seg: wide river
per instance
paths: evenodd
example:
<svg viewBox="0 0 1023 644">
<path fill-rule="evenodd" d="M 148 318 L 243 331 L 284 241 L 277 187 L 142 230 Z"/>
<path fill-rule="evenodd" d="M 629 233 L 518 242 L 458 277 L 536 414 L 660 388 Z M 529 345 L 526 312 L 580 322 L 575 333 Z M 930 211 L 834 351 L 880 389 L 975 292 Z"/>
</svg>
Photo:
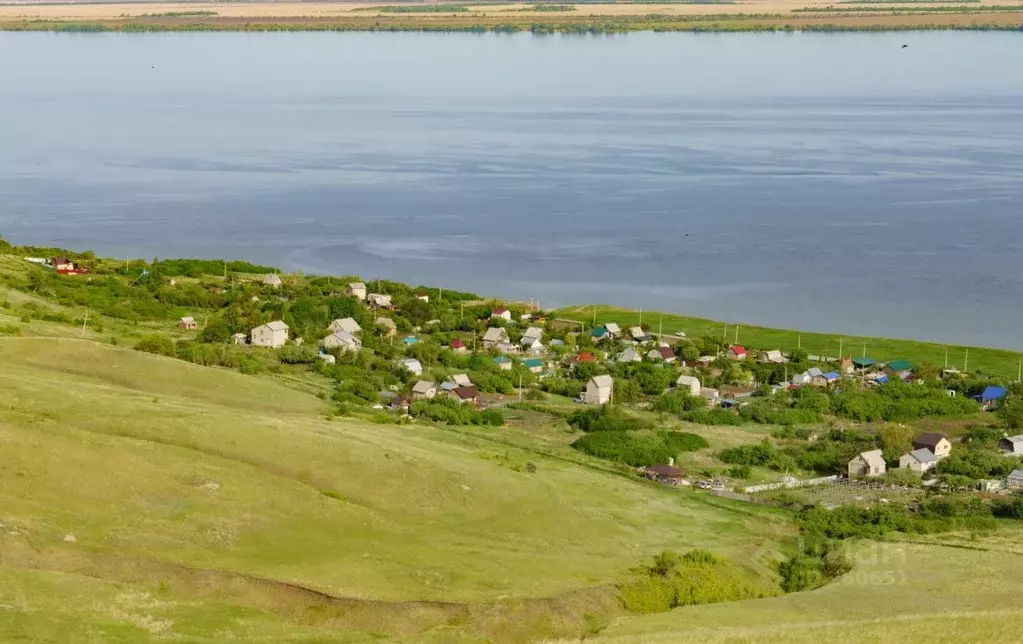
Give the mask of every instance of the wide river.
<svg viewBox="0 0 1023 644">
<path fill-rule="evenodd" d="M 0 234 L 14 242 L 86 248 L 117 257 L 232 256 L 310 272 L 392 278 L 556 305 L 606 303 L 789 327 L 1023 348 L 1023 33 L 931 33 L 886 34 L 633 34 L 605 37 L 450 34 L 0 34 Z"/>
</svg>

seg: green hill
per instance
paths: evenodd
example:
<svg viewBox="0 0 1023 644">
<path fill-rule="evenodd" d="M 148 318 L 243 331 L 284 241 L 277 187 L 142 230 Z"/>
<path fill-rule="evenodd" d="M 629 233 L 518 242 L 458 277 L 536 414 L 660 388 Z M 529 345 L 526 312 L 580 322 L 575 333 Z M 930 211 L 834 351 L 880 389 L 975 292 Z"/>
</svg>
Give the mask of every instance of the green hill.
<svg viewBox="0 0 1023 644">
<path fill-rule="evenodd" d="M 450 431 L 426 425 L 395 426 L 322 418 L 323 401 L 278 382 L 78 340 L 41 338 L 0 338 L 0 449 L 5 457 L 0 471 L 0 641 L 142 641 L 154 635 L 202 641 L 335 639 L 339 632 L 462 639 L 471 635 L 514 641 L 576 635 L 619 610 L 610 586 L 633 566 L 661 549 L 707 548 L 769 574 L 779 540 L 793 533 L 785 519 L 769 511 L 645 484 L 592 468 L 493 442 L 501 430 Z M 508 466 L 535 460 L 536 473 Z"/>
</svg>

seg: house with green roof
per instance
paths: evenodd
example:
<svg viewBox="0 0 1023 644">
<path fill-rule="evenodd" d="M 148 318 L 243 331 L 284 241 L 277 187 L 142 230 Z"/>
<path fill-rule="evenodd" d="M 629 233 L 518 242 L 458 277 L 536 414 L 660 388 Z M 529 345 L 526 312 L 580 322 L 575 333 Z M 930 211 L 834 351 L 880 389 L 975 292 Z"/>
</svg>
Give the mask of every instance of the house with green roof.
<svg viewBox="0 0 1023 644">
<path fill-rule="evenodd" d="M 522 361 L 522 365 L 526 367 L 529 371 L 535 374 L 539 374 L 543 371 L 544 365 L 542 360 L 538 358 L 530 358 Z"/>
<path fill-rule="evenodd" d="M 892 376 L 902 372 L 909 371 L 912 369 L 912 365 L 908 361 L 901 359 L 889 361 L 885 368 L 885 372 Z"/>
<path fill-rule="evenodd" d="M 604 327 L 596 327 L 591 332 L 591 337 L 597 340 L 603 339 L 608 333 L 607 329 Z"/>
<path fill-rule="evenodd" d="M 513 366 L 513 363 L 511 359 L 505 356 L 498 356 L 493 358 L 493 362 L 499 369 L 504 370 L 511 370 Z"/>
<path fill-rule="evenodd" d="M 862 357 L 853 359 L 853 365 L 858 369 L 864 369 L 868 368 L 877 364 L 877 361 L 871 358 L 866 357 Z"/>
</svg>

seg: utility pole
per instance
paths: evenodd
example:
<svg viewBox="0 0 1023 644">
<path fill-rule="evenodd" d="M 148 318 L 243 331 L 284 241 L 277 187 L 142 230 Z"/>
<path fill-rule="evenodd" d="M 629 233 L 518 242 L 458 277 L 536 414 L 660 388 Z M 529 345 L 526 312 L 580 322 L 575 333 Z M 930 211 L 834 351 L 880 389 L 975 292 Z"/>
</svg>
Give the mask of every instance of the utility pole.
<svg viewBox="0 0 1023 644">
<path fill-rule="evenodd" d="M 659 328 L 658 326 L 659 331 L 658 332 L 659 336 L 663 336 L 663 314 L 660 314 L 659 317 Z"/>
<path fill-rule="evenodd" d="M 522 400 L 522 375 L 520 372 L 519 381 L 518 400 L 521 404 Z"/>
<path fill-rule="evenodd" d="M 735 345 L 738 345 L 739 324 L 740 323 L 736 323 L 735 329 L 734 342 Z"/>
<path fill-rule="evenodd" d="M 866 358 L 865 357 L 866 351 L 865 345 L 864 343 L 862 353 L 862 357 Z"/>
<path fill-rule="evenodd" d="M 643 309 L 641 308 L 639 311 L 639 326 L 642 326 L 643 313 Z"/>
<path fill-rule="evenodd" d="M 88 320 L 89 314 L 89 310 L 87 309 L 83 322 L 82 330 L 81 334 L 83 338 L 86 334 L 86 328 Z"/>
<path fill-rule="evenodd" d="M 1019 362 L 1018 374 L 1017 378 L 1017 382 L 1019 382 L 1023 381 L 1023 358 L 1021 358 Z"/>
<path fill-rule="evenodd" d="M 969 351 L 967 347 L 965 354 L 964 365 L 964 372 L 968 372 L 968 357 Z"/>
<path fill-rule="evenodd" d="M 464 301 L 460 303 L 460 321 L 464 316 Z"/>
<path fill-rule="evenodd" d="M 948 350 L 946 346 L 945 350 L 944 363 L 943 370 L 947 370 L 948 366 Z"/>
<path fill-rule="evenodd" d="M 225 258 L 224 263 L 224 279 L 226 282 L 227 278 L 228 269 L 227 265 L 227 261 Z"/>
<path fill-rule="evenodd" d="M 593 325 L 596 326 L 597 314 L 597 308 L 595 305 L 593 308 Z"/>
<path fill-rule="evenodd" d="M 840 361 L 841 360 L 843 352 L 843 344 L 844 338 L 840 336 L 839 355 L 838 357 Z"/>
</svg>

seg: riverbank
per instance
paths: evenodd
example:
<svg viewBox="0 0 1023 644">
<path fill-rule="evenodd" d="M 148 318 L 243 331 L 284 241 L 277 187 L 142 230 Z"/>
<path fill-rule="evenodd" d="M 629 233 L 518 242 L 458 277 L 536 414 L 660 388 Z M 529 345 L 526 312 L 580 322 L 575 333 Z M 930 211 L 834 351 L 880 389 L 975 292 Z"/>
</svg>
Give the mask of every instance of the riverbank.
<svg viewBox="0 0 1023 644">
<path fill-rule="evenodd" d="M 496 3 L 490 4 L 421 3 L 400 5 L 350 3 L 231 3 L 51 4 L 42 5 L 20 4 L 0 6 L 0 30 L 74 32 L 247 31 L 447 31 L 456 32 L 611 33 L 635 31 L 701 31 L 722 32 L 765 31 L 1017 30 L 1023 28 L 1023 5 L 1013 1 L 943 3 L 919 2 L 834 3 L 791 0 L 769 0 L 748 2 L 557 4 Z"/>
</svg>

